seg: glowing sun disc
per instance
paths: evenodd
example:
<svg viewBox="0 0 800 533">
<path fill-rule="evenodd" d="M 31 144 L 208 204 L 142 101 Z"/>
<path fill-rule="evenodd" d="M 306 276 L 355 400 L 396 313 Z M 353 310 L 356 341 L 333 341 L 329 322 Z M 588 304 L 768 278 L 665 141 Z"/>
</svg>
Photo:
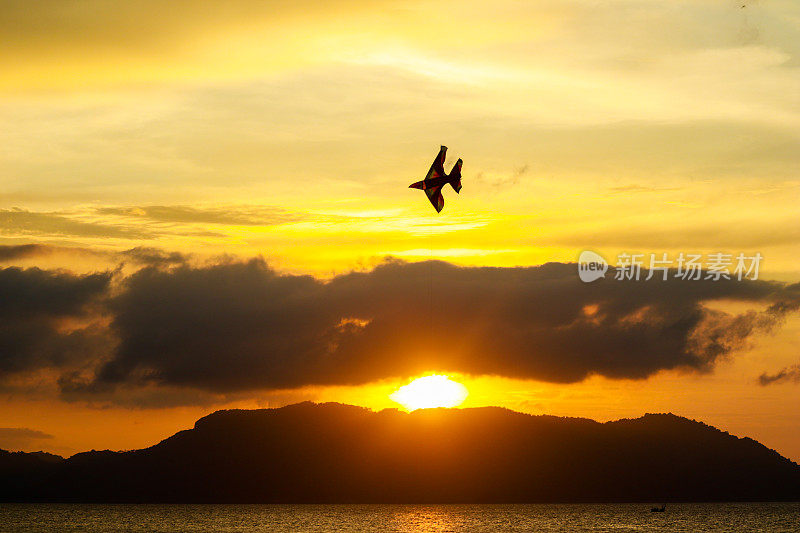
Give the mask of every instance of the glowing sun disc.
<svg viewBox="0 0 800 533">
<path fill-rule="evenodd" d="M 465 386 L 448 378 L 447 376 L 435 374 L 418 378 L 406 385 L 401 387 L 388 397 L 411 411 L 422 408 L 453 407 L 460 405 L 468 396 L 468 392 Z"/>
</svg>

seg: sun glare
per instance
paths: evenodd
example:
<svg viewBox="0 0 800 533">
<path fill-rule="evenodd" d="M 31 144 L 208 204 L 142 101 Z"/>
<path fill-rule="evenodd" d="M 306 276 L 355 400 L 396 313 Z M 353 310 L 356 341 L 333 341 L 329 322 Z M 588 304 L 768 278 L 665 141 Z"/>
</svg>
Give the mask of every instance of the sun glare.
<svg viewBox="0 0 800 533">
<path fill-rule="evenodd" d="M 418 378 L 406 385 L 401 387 L 389 396 L 394 401 L 411 411 L 422 408 L 453 407 L 460 405 L 468 396 L 468 392 L 465 386 L 448 378 L 447 376 L 435 374 Z"/>
</svg>

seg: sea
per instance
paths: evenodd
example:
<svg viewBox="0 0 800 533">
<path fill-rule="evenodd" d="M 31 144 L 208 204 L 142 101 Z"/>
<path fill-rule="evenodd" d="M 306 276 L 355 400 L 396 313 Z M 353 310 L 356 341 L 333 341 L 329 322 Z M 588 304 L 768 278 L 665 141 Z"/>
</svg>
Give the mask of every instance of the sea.
<svg viewBox="0 0 800 533">
<path fill-rule="evenodd" d="M 800 503 L 703 503 L 667 504 L 665 512 L 651 512 L 651 506 L 644 504 L 525 504 L 501 505 L 304 505 L 132 504 L 0 504 L 0 532 L 319 532 L 338 531 L 353 532 L 376 531 L 407 532 L 575 532 L 585 531 L 616 532 L 800 532 Z"/>
</svg>

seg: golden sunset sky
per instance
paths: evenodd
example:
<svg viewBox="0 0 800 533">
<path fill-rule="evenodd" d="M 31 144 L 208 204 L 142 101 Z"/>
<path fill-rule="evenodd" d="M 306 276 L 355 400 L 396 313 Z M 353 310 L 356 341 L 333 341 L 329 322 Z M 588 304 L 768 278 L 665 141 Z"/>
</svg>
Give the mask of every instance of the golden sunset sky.
<svg viewBox="0 0 800 533">
<path fill-rule="evenodd" d="M 32 293 L 6 288 L 3 316 L 24 316 L 37 288 L 106 272 L 106 285 L 66 310 L 35 307 L 43 322 L 22 317 L 0 333 L 0 449 L 46 450 L 65 455 L 89 449 L 129 449 L 151 445 L 218 408 L 275 406 L 302 400 L 337 401 L 377 408 L 398 407 L 388 396 L 413 376 L 389 363 L 376 363 L 367 374 L 355 363 L 351 374 L 269 374 L 271 366 L 241 366 L 255 381 L 209 380 L 213 363 L 201 375 L 152 362 L 131 362 L 140 339 L 130 332 L 147 320 L 124 310 L 147 280 L 136 272 L 154 268 L 153 287 L 173 287 L 169 272 L 180 268 L 193 292 L 220 281 L 213 268 L 263 258 L 253 279 L 279 277 L 320 287 L 351 272 L 382 280 L 380 265 L 440 260 L 462 267 L 535 267 L 551 262 L 574 263 L 583 249 L 595 250 L 613 262 L 619 253 L 762 253 L 761 279 L 786 285 L 800 281 L 798 206 L 800 192 L 800 5 L 790 0 L 731 1 L 727 0 L 544 0 L 539 2 L 351 1 L 39 1 L 0 1 L 0 260 L 3 268 L 42 269 L 49 277 L 42 283 L 27 269 Z M 771 326 L 747 329 L 704 363 L 658 362 L 643 369 L 610 363 L 556 375 L 536 364 L 517 373 L 513 361 L 496 367 L 454 354 L 409 354 L 415 371 L 446 373 L 469 389 L 465 406 L 499 405 L 520 411 L 606 420 L 670 411 L 758 441 L 800 461 L 799 315 L 792 310 Z M 459 156 L 464 159 L 462 194 L 445 188 L 445 208 L 439 216 L 411 183 L 423 178 L 441 143 L 449 147 L 447 170 Z M 729 329 L 774 303 L 766 295 L 715 293 L 686 300 Z M 473 329 L 439 329 L 435 337 L 467 351 L 479 345 Z M 372 317 L 350 313 L 328 319 L 340 330 L 369 333 Z M 207 299 L 227 310 L 230 293 L 213 289 Z M 41 336 L 56 339 L 27 352 L 25 335 Z M 284 330 L 286 339 L 307 327 L 302 320 Z M 783 372 L 785 377 L 763 386 L 758 377 Z M 349 310 L 350 300 L 335 289 L 336 303 Z M 497 271 L 474 269 L 481 280 Z M 683 339 L 695 343 L 700 325 Z M 21 286 L 10 269 L 8 287 Z M 190 345 L 176 360 L 192 358 Z"/>
</svg>

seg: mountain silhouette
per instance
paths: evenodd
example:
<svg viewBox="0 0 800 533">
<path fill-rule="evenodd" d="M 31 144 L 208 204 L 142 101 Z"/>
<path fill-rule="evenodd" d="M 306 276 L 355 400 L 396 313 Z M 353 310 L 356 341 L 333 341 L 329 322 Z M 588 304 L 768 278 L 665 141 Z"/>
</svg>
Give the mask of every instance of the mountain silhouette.
<svg viewBox="0 0 800 533">
<path fill-rule="evenodd" d="M 1 453 L 0 458 L 0 499 L 19 501 L 180 502 L 568 502 L 764 501 L 800 499 L 800 466 L 751 439 L 738 438 L 708 425 L 670 414 L 649 414 L 640 418 L 601 423 L 586 419 L 528 415 L 501 408 L 433 409 L 406 413 L 392 409 L 376 412 L 348 405 L 302 403 L 276 409 L 219 411 L 197 420 L 193 429 L 182 431 L 150 448 L 126 452 L 90 451 L 64 459 L 49 454 Z"/>
</svg>

